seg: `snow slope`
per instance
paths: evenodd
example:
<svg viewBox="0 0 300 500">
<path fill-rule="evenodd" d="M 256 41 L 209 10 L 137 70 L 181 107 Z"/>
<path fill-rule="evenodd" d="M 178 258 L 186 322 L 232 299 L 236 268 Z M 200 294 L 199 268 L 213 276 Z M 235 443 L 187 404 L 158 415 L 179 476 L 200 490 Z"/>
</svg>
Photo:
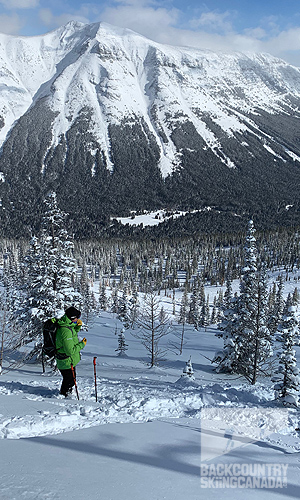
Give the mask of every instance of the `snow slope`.
<svg viewBox="0 0 300 500">
<path fill-rule="evenodd" d="M 0 500 L 20 499 L 103 498 L 114 500 L 178 500 L 185 497 L 197 500 L 203 493 L 208 500 L 216 497 L 215 487 L 206 488 L 200 481 L 200 466 L 206 465 L 224 466 L 257 464 L 285 468 L 287 485 L 278 488 L 263 486 L 259 489 L 222 488 L 222 498 L 258 498 L 293 498 L 299 495 L 299 464 L 300 442 L 298 409 L 284 409 L 275 403 L 272 385 L 263 379 L 254 387 L 246 384 L 242 379 L 216 374 L 209 360 L 221 345 L 213 327 L 197 332 L 188 327 L 183 355 L 179 356 L 170 351 L 159 368 L 149 369 L 147 354 L 138 340 L 126 331 L 127 357 L 116 356 L 117 340 L 115 333 L 123 327 L 111 313 L 103 313 L 90 326 L 87 334 L 88 342 L 77 370 L 80 399 L 65 399 L 58 395 L 61 379 L 48 368 L 46 374 L 41 374 L 41 367 L 33 364 L 14 368 L 0 376 L 0 469 L 1 473 Z M 181 376 L 190 355 L 193 363 L 195 380 L 191 382 Z M 93 356 L 97 356 L 98 403 L 95 400 L 93 366 Z M 172 310 L 171 298 L 163 297 L 164 305 Z"/>
<path fill-rule="evenodd" d="M 218 53 L 190 48 L 174 47 L 158 44 L 136 33 L 103 23 L 87 25 L 71 22 L 57 30 L 42 36 L 32 37 L 14 37 L 0 34 L 0 113 L 1 119 L 0 144 L 4 141 L 11 128 L 22 115 L 41 98 L 45 98 L 47 103 L 56 114 L 52 132 L 52 145 L 56 147 L 62 134 L 66 133 L 84 109 L 91 109 L 90 131 L 105 154 L 108 167 L 112 169 L 108 125 L 142 119 L 154 137 L 161 151 L 160 167 L 164 176 L 171 172 L 180 162 L 180 154 L 172 136 L 176 124 L 189 122 L 194 126 L 208 148 L 229 168 L 235 168 L 234 159 L 225 154 L 220 142 L 222 136 L 232 137 L 237 133 L 247 132 L 267 143 L 268 151 L 275 155 L 272 139 L 255 123 L 253 116 L 262 110 L 269 113 L 293 114 L 298 108 L 294 101 L 300 97 L 300 70 L 267 54 Z M 286 154 L 296 155 L 294 151 L 283 150 Z"/>
</svg>

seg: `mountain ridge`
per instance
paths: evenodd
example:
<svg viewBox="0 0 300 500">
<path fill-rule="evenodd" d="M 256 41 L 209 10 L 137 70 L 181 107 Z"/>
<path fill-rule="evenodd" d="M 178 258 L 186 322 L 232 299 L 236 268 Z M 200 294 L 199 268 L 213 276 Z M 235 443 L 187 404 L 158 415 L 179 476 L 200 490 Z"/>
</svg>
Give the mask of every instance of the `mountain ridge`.
<svg viewBox="0 0 300 500">
<path fill-rule="evenodd" d="M 300 69 L 267 54 L 225 53 L 159 44 L 131 31 L 100 23 L 88 25 L 71 21 L 65 26 L 39 37 L 10 37 L 0 34 L 0 171 L 3 233 L 10 227 L 14 234 L 38 224 L 40 199 L 51 189 L 56 190 L 61 207 L 69 213 L 72 220 L 79 220 L 92 234 L 111 215 L 121 215 L 131 210 L 170 208 L 192 209 L 208 206 L 236 210 L 241 213 L 272 211 L 278 204 L 298 206 L 299 196 L 296 188 L 300 180 L 300 143 L 299 139 L 300 97 Z M 72 187 L 72 179 L 76 179 L 77 187 Z M 32 204 L 25 192 L 36 202 Z M 24 219 L 23 224 L 19 221 L 21 213 Z M 295 224 L 298 217 L 295 209 Z"/>
</svg>

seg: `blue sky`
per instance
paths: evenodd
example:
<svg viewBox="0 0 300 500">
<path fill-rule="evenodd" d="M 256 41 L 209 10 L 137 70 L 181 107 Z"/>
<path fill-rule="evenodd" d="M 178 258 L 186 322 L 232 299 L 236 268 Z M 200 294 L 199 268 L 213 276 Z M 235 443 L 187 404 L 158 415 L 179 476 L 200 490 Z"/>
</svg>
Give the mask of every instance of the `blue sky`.
<svg viewBox="0 0 300 500">
<path fill-rule="evenodd" d="M 0 0 L 0 32 L 16 35 L 39 35 L 52 30 L 73 20 L 89 23 L 101 21 L 134 30 L 158 42 L 176 45 L 183 45 L 214 50 L 268 52 L 300 67 L 300 0 L 209 0 L 205 1 L 189 0 L 109 0 L 105 1 L 55 0 Z"/>
</svg>

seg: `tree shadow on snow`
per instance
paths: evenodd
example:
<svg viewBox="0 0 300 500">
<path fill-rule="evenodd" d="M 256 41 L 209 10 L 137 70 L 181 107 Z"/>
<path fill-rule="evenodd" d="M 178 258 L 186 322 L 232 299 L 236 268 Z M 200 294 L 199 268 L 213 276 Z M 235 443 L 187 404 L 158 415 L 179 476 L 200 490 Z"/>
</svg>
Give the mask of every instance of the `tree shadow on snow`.
<svg viewBox="0 0 300 500">
<path fill-rule="evenodd" d="M 6 389 L 12 391 L 10 392 L 19 391 L 24 393 L 31 394 L 41 396 L 46 398 L 50 398 L 58 394 L 58 390 L 56 389 L 50 389 L 44 386 L 35 386 L 24 384 L 20 382 L 0 382 L 0 387 L 5 387 Z"/>
<path fill-rule="evenodd" d="M 187 463 L 182 460 L 182 455 L 199 455 L 200 451 L 200 447 L 199 443 L 194 443 L 190 441 L 184 441 L 179 445 L 165 445 L 153 447 L 153 450 L 148 454 L 137 453 L 100 446 L 86 442 L 77 442 L 60 439 L 44 437 L 29 438 L 32 443 L 53 446 L 60 448 L 64 448 L 74 452 L 97 455 L 117 460 L 139 464 L 175 472 L 187 475 L 200 477 L 200 465 L 198 466 Z"/>
</svg>

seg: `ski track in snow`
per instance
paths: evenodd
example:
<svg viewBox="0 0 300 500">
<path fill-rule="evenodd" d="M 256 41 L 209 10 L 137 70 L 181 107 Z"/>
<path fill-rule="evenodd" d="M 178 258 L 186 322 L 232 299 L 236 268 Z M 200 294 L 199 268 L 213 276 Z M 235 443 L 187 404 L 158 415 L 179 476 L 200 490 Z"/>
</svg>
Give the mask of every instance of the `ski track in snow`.
<svg viewBox="0 0 300 500">
<path fill-rule="evenodd" d="M 0 396 L 14 396 L 29 400 L 47 403 L 47 409 L 35 410 L 35 414 L 31 415 L 3 417 L 0 413 L 0 439 L 16 439 L 59 434 L 65 432 L 111 423 L 135 423 L 168 418 L 189 417 L 199 419 L 199 428 L 201 417 L 205 418 L 205 409 L 209 409 L 210 424 L 221 419 L 238 432 L 245 434 L 245 425 L 247 436 L 284 449 L 288 453 L 300 453 L 300 436 L 295 429 L 299 426 L 297 410 L 287 410 L 274 406 L 271 390 L 264 387 L 254 388 L 244 385 L 235 388 L 228 384 L 215 383 L 201 386 L 196 383 L 182 384 L 180 380 L 174 384 L 156 385 L 149 387 L 149 380 L 115 381 L 98 379 L 98 402 L 95 401 L 94 383 L 93 379 L 82 379 L 79 384 L 80 398 L 79 402 L 73 394 L 72 399 L 65 399 L 58 395 L 60 380 L 48 380 L 44 381 L 30 381 L 26 384 L 6 381 L 0 385 Z M 249 413 L 244 413 L 249 408 Z"/>
</svg>

